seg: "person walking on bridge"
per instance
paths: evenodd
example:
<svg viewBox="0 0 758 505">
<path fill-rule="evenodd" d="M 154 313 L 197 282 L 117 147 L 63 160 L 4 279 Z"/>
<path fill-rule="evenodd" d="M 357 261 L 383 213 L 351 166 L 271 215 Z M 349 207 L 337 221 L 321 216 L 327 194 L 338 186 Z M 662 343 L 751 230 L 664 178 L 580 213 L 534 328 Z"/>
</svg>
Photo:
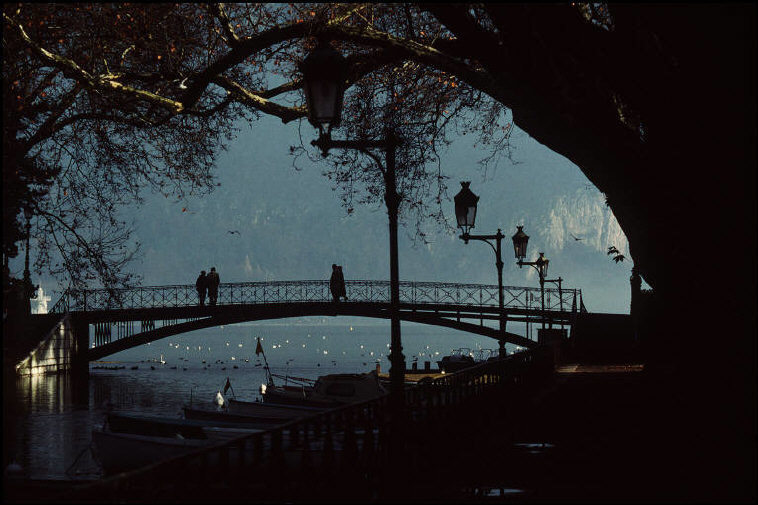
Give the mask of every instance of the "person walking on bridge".
<svg viewBox="0 0 758 505">
<path fill-rule="evenodd" d="M 337 266 L 337 270 L 338 284 L 339 292 L 338 297 L 344 297 L 344 300 L 347 301 L 345 281 L 343 273 L 342 266 Z"/>
<path fill-rule="evenodd" d="M 207 277 L 208 289 L 209 303 L 211 306 L 215 306 L 217 302 L 218 292 L 218 288 L 220 283 L 220 279 L 215 267 L 212 267 Z"/>
<path fill-rule="evenodd" d="M 205 270 L 202 270 L 196 281 L 196 287 L 198 295 L 200 307 L 205 305 L 205 300 L 208 287 L 206 272 Z"/>
<path fill-rule="evenodd" d="M 338 302 L 341 294 L 341 286 L 339 273 L 338 268 L 336 264 L 332 264 L 332 272 L 329 283 L 330 289 L 334 302 Z"/>
</svg>

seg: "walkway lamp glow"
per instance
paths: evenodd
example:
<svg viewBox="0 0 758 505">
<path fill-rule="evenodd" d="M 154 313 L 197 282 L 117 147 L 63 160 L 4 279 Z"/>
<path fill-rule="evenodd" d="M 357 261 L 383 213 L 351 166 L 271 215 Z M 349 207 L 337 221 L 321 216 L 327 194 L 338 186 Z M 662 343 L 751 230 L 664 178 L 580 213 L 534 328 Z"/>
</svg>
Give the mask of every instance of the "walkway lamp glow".
<svg viewBox="0 0 758 505">
<path fill-rule="evenodd" d="M 301 64 L 300 68 L 303 74 L 304 87 L 309 121 L 313 126 L 319 129 L 320 134 L 330 136 L 332 128 L 339 126 L 345 88 L 346 70 L 346 61 L 344 57 L 324 40 L 320 40 L 316 49 L 309 54 Z"/>
<path fill-rule="evenodd" d="M 461 238 L 467 245 L 469 240 L 479 240 L 487 243 L 494 250 L 496 257 L 496 265 L 498 276 L 498 299 L 500 312 L 499 323 L 500 336 L 499 340 L 499 357 L 506 357 L 505 342 L 505 336 L 506 322 L 504 310 L 504 297 L 502 275 L 503 266 L 501 242 L 504 237 L 499 228 L 495 235 L 470 235 L 470 229 L 474 228 L 479 197 L 469 189 L 470 181 L 461 181 L 462 188 L 454 198 L 456 219 L 458 226 L 462 232 Z M 495 246 L 489 240 L 495 240 Z"/>
<path fill-rule="evenodd" d="M 470 230 L 475 227 L 475 223 L 477 208 L 479 197 L 472 192 L 469 187 L 471 181 L 461 181 L 461 190 L 454 196 L 455 211 L 458 227 L 462 229 L 464 242 L 468 243 L 468 237 Z"/>
<path fill-rule="evenodd" d="M 384 174 L 385 188 L 385 202 L 387 206 L 389 221 L 390 257 L 390 308 L 391 320 L 390 385 L 393 409 L 399 418 L 404 407 L 405 360 L 403 355 L 400 332 L 398 247 L 397 238 L 398 212 L 400 198 L 396 189 L 395 165 L 396 149 L 400 142 L 392 130 L 391 126 L 387 126 L 385 138 L 376 140 L 335 140 L 330 137 L 332 128 L 339 125 L 347 74 L 347 60 L 324 40 L 320 40 L 317 48 L 308 55 L 300 66 L 303 77 L 309 121 L 319 129 L 319 138 L 310 143 L 321 149 L 325 157 L 332 148 L 359 150 L 368 154 L 368 149 L 382 149 L 385 154 Z M 380 159 L 372 154 L 372 158 L 381 166 Z"/>
</svg>

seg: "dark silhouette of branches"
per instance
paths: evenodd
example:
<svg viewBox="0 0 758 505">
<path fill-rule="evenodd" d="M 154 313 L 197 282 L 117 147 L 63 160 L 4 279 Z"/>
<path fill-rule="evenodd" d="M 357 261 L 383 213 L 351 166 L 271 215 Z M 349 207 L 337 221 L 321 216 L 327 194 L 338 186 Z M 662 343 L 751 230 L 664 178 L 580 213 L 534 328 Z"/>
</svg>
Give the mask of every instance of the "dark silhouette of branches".
<svg viewBox="0 0 758 505">
<path fill-rule="evenodd" d="M 625 257 L 624 255 L 620 253 L 615 246 L 610 246 L 607 251 L 607 255 L 613 255 L 612 259 L 617 263 L 622 262 L 624 261 Z"/>
</svg>

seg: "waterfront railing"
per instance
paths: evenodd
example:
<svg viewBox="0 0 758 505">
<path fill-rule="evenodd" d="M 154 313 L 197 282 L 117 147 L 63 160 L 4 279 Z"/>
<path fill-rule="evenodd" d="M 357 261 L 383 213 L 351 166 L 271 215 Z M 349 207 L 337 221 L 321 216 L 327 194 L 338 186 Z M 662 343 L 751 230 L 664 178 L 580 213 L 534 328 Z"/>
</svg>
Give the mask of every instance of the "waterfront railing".
<svg viewBox="0 0 758 505">
<path fill-rule="evenodd" d="M 458 372 L 427 380 L 406 389 L 402 413 L 392 412 L 389 394 L 370 401 L 346 406 L 290 422 L 267 431 L 244 436 L 207 448 L 152 464 L 143 468 L 109 477 L 95 483 L 78 486 L 64 498 L 70 500 L 81 498 L 122 502 L 139 501 L 148 498 L 152 501 L 220 499 L 226 501 L 246 498 L 253 501 L 349 495 L 351 486 L 363 489 L 358 494 L 373 486 L 392 486 L 385 478 L 400 471 L 411 474 L 430 462 L 447 463 L 451 444 L 459 442 L 444 440 L 445 432 L 456 425 L 462 412 L 467 413 L 487 405 L 501 405 L 508 400 L 527 393 L 552 373 L 553 365 L 543 347 L 483 363 Z M 392 436 L 400 440 L 401 452 L 391 452 Z"/>
</svg>

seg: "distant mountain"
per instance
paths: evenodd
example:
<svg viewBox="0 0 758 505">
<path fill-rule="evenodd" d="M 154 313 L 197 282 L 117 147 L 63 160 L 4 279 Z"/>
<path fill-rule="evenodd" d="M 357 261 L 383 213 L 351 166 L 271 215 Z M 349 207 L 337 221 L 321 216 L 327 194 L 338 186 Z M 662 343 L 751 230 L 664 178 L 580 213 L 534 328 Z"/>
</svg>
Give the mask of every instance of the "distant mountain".
<svg viewBox="0 0 758 505">
<path fill-rule="evenodd" d="M 553 207 L 545 218 L 543 226 L 540 231 L 545 235 L 547 249 L 558 252 L 579 242 L 584 246 L 588 246 L 598 251 L 606 253 L 609 246 L 614 246 L 629 259 L 628 241 L 611 210 L 605 203 L 603 195 L 593 188 L 592 190 L 578 189 L 572 194 L 559 196 Z"/>
</svg>

